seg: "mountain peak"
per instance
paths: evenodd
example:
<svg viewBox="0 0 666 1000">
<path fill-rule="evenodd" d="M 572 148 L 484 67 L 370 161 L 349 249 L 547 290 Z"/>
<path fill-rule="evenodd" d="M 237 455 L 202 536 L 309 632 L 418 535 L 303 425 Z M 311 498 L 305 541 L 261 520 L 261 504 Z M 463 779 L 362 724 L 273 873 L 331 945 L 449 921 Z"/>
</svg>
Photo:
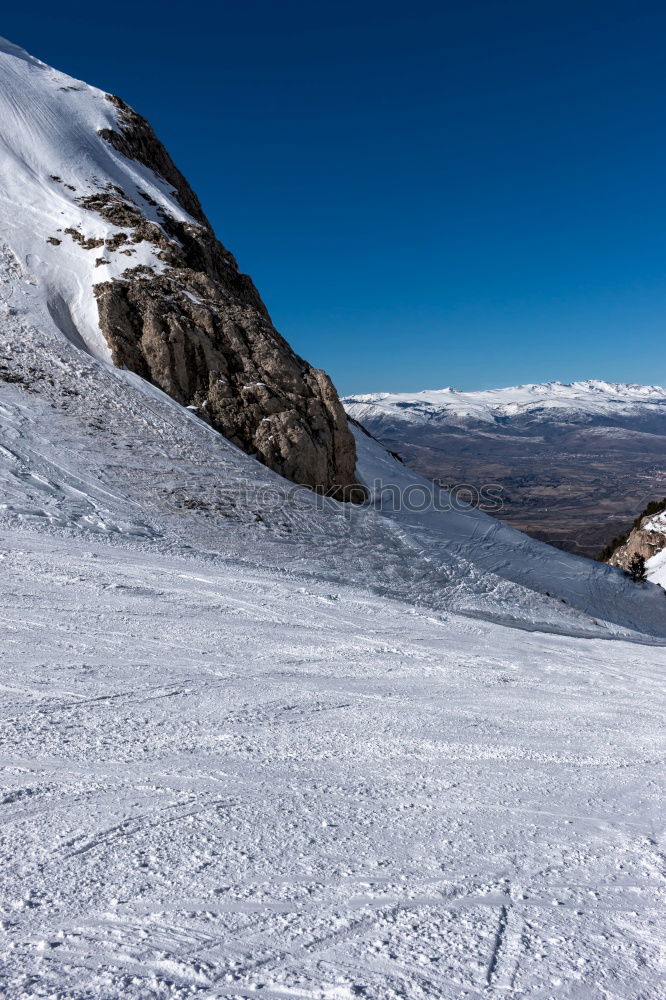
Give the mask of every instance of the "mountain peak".
<svg viewBox="0 0 666 1000">
<path fill-rule="evenodd" d="M 355 485 L 355 446 L 340 402 L 329 378 L 297 356 L 275 329 L 251 278 L 240 273 L 234 258 L 215 237 L 196 196 L 145 119 L 118 98 L 58 72 L 5 40 L 0 45 L 0 221 L 5 242 L 0 253 L 17 261 L 24 277 L 2 290 L 6 307 L 28 316 L 37 328 L 52 329 L 99 360 L 132 370 L 196 412 L 231 441 L 289 479 L 335 496 L 349 496 Z"/>
</svg>

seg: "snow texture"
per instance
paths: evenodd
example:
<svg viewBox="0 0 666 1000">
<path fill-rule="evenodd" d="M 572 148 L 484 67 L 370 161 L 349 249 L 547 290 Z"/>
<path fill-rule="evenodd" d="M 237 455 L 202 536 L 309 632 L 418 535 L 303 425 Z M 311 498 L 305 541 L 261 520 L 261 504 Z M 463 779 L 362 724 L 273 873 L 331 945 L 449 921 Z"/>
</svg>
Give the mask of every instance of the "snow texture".
<svg viewBox="0 0 666 1000">
<path fill-rule="evenodd" d="M 664 598 L 658 587 L 632 585 L 618 572 L 544 547 L 474 511 L 413 513 L 348 508 L 295 489 L 226 442 L 189 412 L 134 376 L 113 370 L 18 315 L 4 314 L 0 445 L 2 634 L 2 970 L 3 996 L 77 998 L 245 997 L 346 998 L 572 997 L 659 998 L 664 874 L 660 827 L 663 739 Z M 420 480 L 360 434 L 361 469 L 366 480 Z"/>
<path fill-rule="evenodd" d="M 659 552 L 646 561 L 646 567 L 647 577 L 652 583 L 661 585 L 666 591 L 666 546 Z M 656 532 L 662 535 L 666 538 L 666 511 L 663 511 L 651 518 L 642 526 L 644 530 Z"/>
</svg>

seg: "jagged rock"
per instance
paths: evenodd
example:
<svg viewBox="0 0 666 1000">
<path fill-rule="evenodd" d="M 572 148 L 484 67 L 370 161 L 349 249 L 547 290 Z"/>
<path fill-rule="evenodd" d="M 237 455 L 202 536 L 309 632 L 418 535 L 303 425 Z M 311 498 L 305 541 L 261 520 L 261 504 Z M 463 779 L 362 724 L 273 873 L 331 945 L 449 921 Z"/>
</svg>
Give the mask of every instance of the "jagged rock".
<svg viewBox="0 0 666 1000">
<path fill-rule="evenodd" d="M 197 412 L 221 433 L 279 473 L 313 489 L 344 499 L 361 499 L 366 493 L 355 485 L 355 444 L 337 395 L 329 379 L 296 355 L 276 330 L 250 278 L 240 272 L 233 256 L 216 238 L 197 198 L 148 123 L 120 100 L 51 68 L 0 38 L 0 115 L 4 140 L 0 145 L 0 217 L 3 247 L 16 260 L 19 274 L 7 292 L 23 311 L 28 294 L 38 323 L 99 359 L 133 370 Z"/>
<path fill-rule="evenodd" d="M 109 129 L 100 129 L 99 134 L 127 158 L 139 161 L 165 180 L 174 188 L 179 202 L 188 213 L 200 222 L 210 228 L 197 197 L 185 178 L 175 165 L 164 147 L 155 134 L 149 123 L 118 96 L 109 94 L 106 99 L 116 108 L 120 131 Z"/>
<path fill-rule="evenodd" d="M 631 530 L 626 541 L 615 550 L 608 562 L 625 570 L 629 569 L 632 559 L 638 555 L 642 556 L 646 561 L 656 555 L 666 547 L 666 518 L 650 514 L 640 519 L 638 525 Z"/>
<path fill-rule="evenodd" d="M 125 270 L 122 277 L 95 285 L 101 329 L 111 349 L 114 362 L 148 379 L 184 405 L 194 406 L 198 413 L 225 436 L 284 477 L 339 499 L 361 500 L 366 493 L 355 481 L 355 447 L 341 403 L 329 378 L 296 355 L 275 329 L 251 278 L 239 272 L 235 259 L 216 238 L 196 197 L 147 122 L 116 97 L 108 97 L 117 110 L 119 130 L 104 129 L 98 134 L 126 157 L 140 161 L 174 187 L 176 198 L 195 222 L 182 222 L 157 208 L 158 222 L 149 220 L 139 206 L 119 188 L 112 185 L 79 203 L 125 231 L 115 238 L 116 245 L 150 242 L 167 268 L 159 275 L 142 265 Z"/>
</svg>

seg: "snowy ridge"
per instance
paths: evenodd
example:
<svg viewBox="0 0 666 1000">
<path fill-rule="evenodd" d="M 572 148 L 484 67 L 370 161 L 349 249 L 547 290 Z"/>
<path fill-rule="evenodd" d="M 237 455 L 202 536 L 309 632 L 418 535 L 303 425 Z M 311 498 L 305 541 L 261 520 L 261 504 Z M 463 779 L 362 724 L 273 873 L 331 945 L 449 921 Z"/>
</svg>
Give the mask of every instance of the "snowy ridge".
<svg viewBox="0 0 666 1000">
<path fill-rule="evenodd" d="M 0 295 L 8 309 L 20 309 L 39 330 L 52 330 L 98 358 L 141 374 L 183 404 L 201 408 L 211 425 L 273 469 L 297 482 L 343 494 L 354 487 L 354 446 L 341 403 L 329 378 L 295 355 L 275 329 L 249 276 L 240 274 L 233 257 L 216 238 L 194 194 L 148 123 L 120 100 L 58 72 L 6 44 L 0 47 L 0 231 L 33 291 L 14 302 L 5 288 Z M 233 323 L 243 335 L 229 334 Z"/>
<path fill-rule="evenodd" d="M 94 285 L 122 275 L 129 267 L 143 266 L 158 274 L 165 267 L 151 244 L 145 240 L 131 247 L 131 257 L 122 246 L 112 251 L 104 242 L 124 231 L 81 204 L 83 199 L 115 185 L 142 206 L 143 215 L 160 226 L 159 208 L 174 218 L 193 222 L 165 183 L 141 164 L 127 159 L 97 134 L 102 129 L 118 130 L 117 112 L 104 92 L 49 67 L 5 40 L 0 38 L 0 223 L 3 239 L 27 273 L 35 293 L 7 306 L 21 308 L 43 329 L 53 329 L 103 360 L 110 361 L 110 352 L 99 328 L 97 306 L 92 290 Z M 100 245 L 86 249 L 81 241 L 91 241 Z"/>
<path fill-rule="evenodd" d="M 588 634 L 666 634 L 662 592 L 658 588 L 636 589 L 617 569 L 555 551 L 475 509 L 414 512 L 327 502 L 324 506 L 305 488 L 291 494 L 285 481 L 233 446 L 194 415 L 139 378 L 103 365 L 56 336 L 37 332 L 20 309 L 2 320 L 7 369 L 19 383 L 5 385 L 0 479 L 7 522 L 98 534 L 125 543 L 142 538 L 175 539 L 176 551 L 209 552 L 223 546 L 225 554 L 269 567 L 302 567 L 305 572 L 373 587 L 435 608 L 457 610 L 519 625 Z M 371 490 L 378 481 L 405 491 L 411 488 L 432 489 L 430 483 L 391 458 L 381 446 L 357 430 L 358 474 Z M 33 294 L 12 257 L 0 254 L 0 271 L 15 303 Z M 182 520 L 185 499 L 191 512 Z M 275 491 L 287 498 L 275 504 Z"/>
<path fill-rule="evenodd" d="M 417 423 L 455 422 L 456 418 L 492 423 L 498 419 L 525 416 L 548 419 L 566 417 L 567 413 L 611 416 L 615 414 L 627 415 L 642 412 L 666 412 L 666 389 L 660 386 L 647 386 L 591 380 L 570 383 L 552 382 L 473 392 L 463 392 L 449 387 L 439 390 L 427 390 L 415 393 L 376 393 L 349 395 L 342 400 L 349 414 L 360 421 L 371 416 L 375 421 L 382 418 Z"/>
</svg>

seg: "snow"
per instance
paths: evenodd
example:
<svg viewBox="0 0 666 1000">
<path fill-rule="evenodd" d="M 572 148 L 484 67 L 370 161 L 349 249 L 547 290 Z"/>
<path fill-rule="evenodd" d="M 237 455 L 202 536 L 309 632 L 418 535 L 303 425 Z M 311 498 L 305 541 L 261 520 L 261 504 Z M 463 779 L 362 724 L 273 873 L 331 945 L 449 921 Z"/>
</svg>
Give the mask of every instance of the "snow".
<svg viewBox="0 0 666 1000">
<path fill-rule="evenodd" d="M 664 878 L 660 851 L 663 649 L 519 631 L 452 615 L 434 614 L 351 587 L 289 577 L 279 580 L 263 569 L 199 562 L 19 531 L 4 537 L 5 648 L 3 723 L 3 980 L 6 997 L 243 997 L 378 997 L 659 997 Z"/>
<path fill-rule="evenodd" d="M 658 553 L 646 561 L 646 568 L 647 578 L 651 583 L 660 585 L 666 591 L 666 547 Z"/>
<path fill-rule="evenodd" d="M 133 246 L 132 257 L 102 246 L 87 250 L 63 231 L 74 228 L 85 238 L 106 239 L 122 231 L 79 203 L 82 198 L 115 185 L 140 206 L 144 215 L 159 223 L 158 211 L 139 195 L 142 191 L 174 218 L 192 221 L 166 184 L 141 164 L 126 159 L 96 133 L 106 128 L 118 130 L 116 111 L 104 93 L 47 66 L 0 38 L 0 228 L 5 243 L 29 275 L 30 287 L 24 287 L 19 301 L 9 304 L 26 313 L 42 328 L 52 327 L 102 360 L 111 361 L 109 349 L 99 329 L 96 302 L 90 290 L 97 283 L 121 276 L 126 268 L 144 264 L 158 274 L 164 267 L 153 246 L 145 241 Z M 111 263 L 95 266 L 98 258 L 108 259 Z M 52 245 L 50 238 L 62 241 Z"/>
<path fill-rule="evenodd" d="M 139 1000 L 263 996 L 271 1000 L 521 997 L 654 1000 L 662 995 L 664 873 L 661 816 L 666 601 L 659 587 L 632 584 L 621 572 L 544 546 L 472 509 L 391 509 L 379 501 L 382 487 L 433 489 L 359 431 L 359 471 L 373 495 L 363 508 L 334 503 L 283 481 L 139 377 L 110 367 L 94 327 L 89 254 L 74 244 L 65 258 L 40 245 L 59 204 L 78 212 L 69 195 L 45 183 L 42 165 L 62 124 L 61 154 L 78 140 L 77 154 L 51 171 L 85 184 L 87 149 L 130 188 L 132 171 L 156 200 L 170 198 L 157 181 L 89 137 L 113 112 L 100 94 L 1 44 L 0 121 L 4 126 L 1 212 L 36 204 L 0 245 L 0 748 L 2 816 L 0 922 L 0 985 L 7 1000 L 49 996 L 64 1000 Z M 37 104 L 29 135 L 10 110 L 21 85 Z M 52 319 L 56 291 L 73 325 Z M 52 112 L 73 96 L 71 116 Z M 15 145 L 15 177 L 4 170 Z"/>
<path fill-rule="evenodd" d="M 457 419 L 493 423 L 499 418 L 510 418 L 527 415 L 552 420 L 556 415 L 566 418 L 567 414 L 607 416 L 641 413 L 666 413 L 666 391 L 663 387 L 607 382 L 600 380 L 589 380 L 570 383 L 552 382 L 473 392 L 464 392 L 450 388 L 409 393 L 373 393 L 348 396 L 343 400 L 347 412 L 360 422 L 371 417 L 375 425 L 377 420 L 396 421 L 425 424 L 439 421 L 455 423 Z"/>
<path fill-rule="evenodd" d="M 18 382 L 0 381 L 0 581 L 3 657 L 1 719 L 3 829 L 0 980 L 9 999 L 42 996 L 108 999 L 264 996 L 271 998 L 526 997 L 657 998 L 664 881 L 660 844 L 664 599 L 658 588 L 633 586 L 617 571 L 550 550 L 474 511 L 417 512 L 351 508 L 298 492 L 138 377 L 106 367 L 69 343 L 10 314 L 1 321 L 5 363 Z M 360 465 L 366 482 L 424 483 L 360 434 Z"/>
<path fill-rule="evenodd" d="M 643 530 L 658 532 L 666 534 L 666 509 L 653 516 L 644 522 L 642 525 Z"/>
<path fill-rule="evenodd" d="M 325 500 L 287 483 L 225 441 L 196 416 L 132 374 L 104 366 L 56 336 L 35 331 L 20 314 L 3 320 L 3 338 L 12 368 L 33 392 L 11 383 L 3 387 L 3 450 L 0 454 L 0 485 L 4 494 L 4 518 L 7 524 L 101 533 L 119 541 L 143 537 L 181 551 L 219 551 L 221 530 L 226 555 L 244 560 L 260 538 L 262 564 L 379 588 L 382 592 L 440 610 L 445 608 L 531 628 L 574 631 L 588 635 L 666 635 L 662 593 L 657 588 L 637 589 L 617 569 L 554 550 L 506 526 L 478 510 L 391 510 L 391 504 L 358 508 Z M 358 431 L 359 472 L 369 487 L 380 481 L 401 489 L 433 490 L 433 485 L 391 458 L 377 443 Z M 201 512 L 183 522 L 183 503 Z M 439 490 L 438 501 L 449 495 Z"/>
</svg>

